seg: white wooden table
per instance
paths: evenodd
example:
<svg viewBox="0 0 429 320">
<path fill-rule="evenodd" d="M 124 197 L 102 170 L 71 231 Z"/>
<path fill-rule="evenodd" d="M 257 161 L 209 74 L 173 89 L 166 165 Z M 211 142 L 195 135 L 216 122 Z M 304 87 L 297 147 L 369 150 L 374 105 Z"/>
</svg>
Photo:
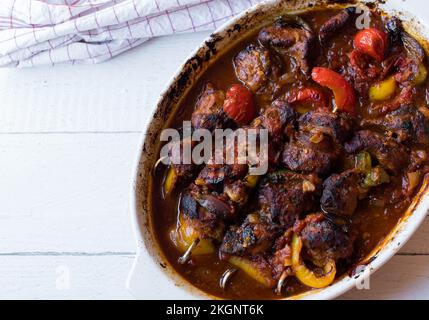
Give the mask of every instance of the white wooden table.
<svg viewBox="0 0 429 320">
<path fill-rule="evenodd" d="M 208 33 L 197 33 L 154 40 L 133 51 L 104 64 L 83 66 L 63 66 L 18 70 L 0 70 L 0 299 L 127 299 L 132 298 L 125 288 L 125 280 L 132 263 L 135 250 L 134 239 L 127 210 L 132 166 L 141 131 L 147 122 L 160 91 L 179 65 L 189 53 Z M 360 299 L 429 298 L 429 218 L 411 240 L 381 271 L 371 278 L 370 290 L 355 290 L 346 294 L 343 298 Z"/>
</svg>

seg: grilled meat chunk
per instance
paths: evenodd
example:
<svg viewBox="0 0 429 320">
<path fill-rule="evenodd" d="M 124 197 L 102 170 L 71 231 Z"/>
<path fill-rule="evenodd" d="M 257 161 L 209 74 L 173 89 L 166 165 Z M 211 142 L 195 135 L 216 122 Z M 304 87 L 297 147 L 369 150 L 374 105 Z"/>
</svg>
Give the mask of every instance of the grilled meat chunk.
<svg viewBox="0 0 429 320">
<path fill-rule="evenodd" d="M 237 211 L 235 205 L 232 203 L 227 195 L 213 191 L 205 187 L 198 186 L 194 184 L 191 184 L 187 191 L 182 194 L 182 198 L 188 194 L 197 203 L 196 207 L 192 202 L 189 202 L 192 206 L 189 205 L 187 201 L 181 200 L 181 204 L 188 205 L 188 207 L 184 207 L 183 214 L 194 218 L 196 218 L 203 220 L 208 220 L 212 219 L 229 221 L 234 220 L 237 216 Z M 187 199 L 191 201 L 189 197 Z"/>
<path fill-rule="evenodd" d="M 298 116 L 295 110 L 288 105 L 284 100 L 277 99 L 266 109 L 262 115 L 255 119 L 251 124 L 250 128 L 263 129 L 268 130 L 269 137 L 268 154 L 269 162 L 276 165 L 279 163 L 284 141 L 294 132 L 296 120 Z"/>
<path fill-rule="evenodd" d="M 276 140 L 279 140 L 284 133 L 285 133 L 288 126 L 293 126 L 295 121 L 297 118 L 297 114 L 295 110 L 288 105 L 285 101 L 279 99 L 272 102 L 271 106 L 266 109 L 261 117 L 257 118 L 257 120 L 263 128 L 267 129 L 271 137 Z"/>
<path fill-rule="evenodd" d="M 353 124 L 351 118 L 344 113 L 334 113 L 320 110 L 318 111 L 311 111 L 306 113 L 300 117 L 299 122 L 299 127 L 303 132 L 322 133 L 331 137 L 335 143 L 342 143 L 350 138 L 351 133 Z"/>
<path fill-rule="evenodd" d="M 300 18 L 286 17 L 279 18 L 273 25 L 263 28 L 258 35 L 258 39 L 260 43 L 267 47 L 271 47 L 283 56 L 291 56 L 295 61 L 300 70 L 308 77 L 311 68 L 309 59 L 311 50 L 314 44 L 315 37 L 309 25 Z"/>
<path fill-rule="evenodd" d="M 207 83 L 199 97 L 197 102 L 193 114 L 192 112 L 191 122 L 195 130 L 196 129 L 207 129 L 211 131 L 217 128 L 223 128 L 227 121 L 227 117 L 223 110 L 223 105 L 225 98 L 225 93 L 221 90 L 217 90 L 213 84 Z"/>
<path fill-rule="evenodd" d="M 231 136 L 226 140 L 230 142 L 229 138 L 234 138 L 232 143 L 227 142 L 223 146 L 223 150 L 215 150 L 215 153 L 208 161 L 206 166 L 201 170 L 196 180 L 196 184 L 209 186 L 212 188 L 220 188 L 226 183 L 231 183 L 234 181 L 244 178 L 248 171 L 248 164 L 244 161 L 248 159 L 240 159 L 239 156 L 246 150 L 241 150 L 239 149 L 246 146 L 239 145 L 239 139 L 235 136 Z M 222 164 L 220 164 L 216 157 L 220 158 Z M 216 152 L 223 152 L 223 155 L 219 154 L 216 154 Z"/>
<path fill-rule="evenodd" d="M 247 155 L 247 145 L 240 143 L 240 134 L 247 134 L 246 129 L 241 128 L 237 131 L 229 135 L 224 138 L 223 147 L 222 149 L 215 149 L 212 157 L 207 161 L 207 165 L 201 170 L 196 180 L 196 185 L 205 185 L 214 188 L 220 188 L 226 184 L 229 184 L 235 181 L 240 180 L 248 173 L 248 162 L 251 161 L 247 158 L 240 158 L 244 155 Z"/>
<path fill-rule="evenodd" d="M 279 230 L 278 226 L 274 225 L 266 219 L 262 218 L 257 214 L 251 214 L 246 217 L 243 223 L 239 226 L 234 225 L 229 228 L 224 237 L 220 248 L 220 252 L 232 255 L 254 255 L 259 253 L 263 253 L 267 250 L 270 249 L 274 241 L 278 234 Z"/>
<path fill-rule="evenodd" d="M 316 175 L 304 175 L 295 173 L 288 171 L 280 171 L 268 175 L 261 183 L 259 189 L 259 204 L 261 209 L 261 213 L 269 217 L 270 221 L 277 223 L 286 228 L 291 227 L 301 214 L 316 209 L 318 204 L 318 196 L 320 195 L 321 181 Z"/>
<path fill-rule="evenodd" d="M 249 189 L 243 181 L 239 180 L 238 180 L 231 183 L 227 184 L 224 185 L 224 193 L 235 203 L 242 205 L 246 203 L 247 203 L 249 196 L 250 191 Z"/>
<path fill-rule="evenodd" d="M 382 117 L 374 119 L 368 119 L 363 121 L 362 124 L 367 125 L 374 125 L 379 126 L 390 133 L 392 133 L 394 138 L 400 143 L 409 142 L 416 142 L 422 144 L 429 144 L 429 119 L 419 111 L 415 106 L 406 105 Z"/>
<path fill-rule="evenodd" d="M 320 203 L 322 210 L 327 213 L 342 216 L 352 216 L 357 207 L 359 194 L 359 181 L 360 177 L 358 173 L 353 170 L 348 170 L 340 174 L 333 174 L 323 182 L 323 191 Z"/>
<path fill-rule="evenodd" d="M 187 225 L 191 227 L 198 235 L 198 239 L 213 239 L 220 242 L 224 234 L 225 228 L 225 224 L 224 220 L 220 218 L 219 213 L 213 209 L 209 210 L 201 206 L 190 191 L 191 190 L 185 190 L 182 194 L 180 200 L 180 204 L 179 204 L 181 213 L 186 221 Z"/>
<path fill-rule="evenodd" d="M 376 158 L 382 166 L 393 173 L 396 173 L 408 163 L 408 153 L 406 148 L 402 145 L 398 143 L 392 138 L 388 137 L 376 132 L 368 130 L 362 130 L 355 133 L 354 137 L 350 141 L 345 144 L 345 150 L 349 153 L 354 153 L 365 150 L 369 152 L 372 156 Z"/>
<path fill-rule="evenodd" d="M 337 147 L 330 137 L 319 136 L 319 134 L 303 133 L 297 133 L 284 148 L 282 156 L 282 161 L 285 166 L 291 170 L 296 171 L 301 171 L 307 173 L 312 173 L 312 172 L 323 175 L 329 173 L 336 163 L 339 155 L 339 152 Z"/>
<path fill-rule="evenodd" d="M 281 76 L 281 63 L 278 58 L 267 49 L 261 46 L 250 44 L 245 49 L 238 53 L 234 59 L 234 67 L 237 78 L 245 84 L 252 92 L 257 93 L 271 95 L 275 93 L 280 87 L 275 82 Z"/>
<path fill-rule="evenodd" d="M 248 171 L 248 166 L 245 164 L 234 164 L 230 165 L 226 164 L 213 164 L 209 163 L 201 170 L 195 182 L 199 185 L 205 185 L 209 186 L 213 188 L 217 188 L 226 183 L 231 183 L 236 180 L 244 178 Z"/>
<path fill-rule="evenodd" d="M 320 174 L 327 174 L 335 164 L 339 154 L 340 144 L 347 140 L 350 136 L 353 125 L 352 121 L 347 115 L 341 114 L 336 114 L 325 110 L 309 111 L 303 115 L 298 119 L 299 127 L 299 133 L 292 137 L 290 143 L 285 146 L 283 153 L 283 162 L 289 169 L 307 172 L 314 172 Z"/>
<path fill-rule="evenodd" d="M 317 213 L 319 214 L 313 214 L 306 217 L 303 222 L 304 227 L 300 226 L 301 229 L 300 234 L 305 249 L 307 254 L 312 260 L 324 263 L 328 260 L 332 260 L 336 261 L 340 259 L 350 257 L 353 251 L 353 247 L 354 237 L 351 235 L 346 233 L 340 228 L 326 219 L 323 214 Z"/>
<path fill-rule="evenodd" d="M 356 7 L 348 7 L 327 20 L 319 29 L 319 40 L 322 45 L 326 45 L 328 41 L 350 22 L 356 11 Z"/>
</svg>

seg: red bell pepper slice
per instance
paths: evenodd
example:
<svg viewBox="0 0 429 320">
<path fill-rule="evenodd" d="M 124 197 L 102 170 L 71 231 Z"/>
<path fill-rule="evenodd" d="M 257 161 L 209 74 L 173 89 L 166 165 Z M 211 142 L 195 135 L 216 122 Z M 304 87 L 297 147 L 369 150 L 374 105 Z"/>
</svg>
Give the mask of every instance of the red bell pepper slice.
<svg viewBox="0 0 429 320">
<path fill-rule="evenodd" d="M 316 88 L 304 88 L 302 89 L 294 89 L 290 91 L 286 94 L 286 101 L 291 104 L 298 103 L 309 104 L 315 109 L 327 109 L 327 103 L 325 95 L 322 91 Z"/>
<path fill-rule="evenodd" d="M 351 114 L 356 114 L 356 99 L 353 87 L 345 78 L 336 72 L 328 68 L 322 67 L 315 67 L 312 71 L 312 79 L 317 83 L 322 86 L 326 87 L 332 90 L 334 95 L 335 100 L 336 108 L 341 111 L 347 112 Z"/>
</svg>

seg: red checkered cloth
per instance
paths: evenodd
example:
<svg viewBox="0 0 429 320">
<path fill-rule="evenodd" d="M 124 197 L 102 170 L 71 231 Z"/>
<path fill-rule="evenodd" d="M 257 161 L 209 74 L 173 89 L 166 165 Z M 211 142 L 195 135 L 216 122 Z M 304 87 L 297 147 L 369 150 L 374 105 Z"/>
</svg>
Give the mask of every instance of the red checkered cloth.
<svg viewBox="0 0 429 320">
<path fill-rule="evenodd" d="M 186 32 L 192 32 L 215 29 L 230 18 L 262 0 L 0 0 L 0 66 L 28 67 L 38 65 L 64 63 L 96 63 L 104 61 L 141 44 L 149 39 L 154 37 Z"/>
</svg>

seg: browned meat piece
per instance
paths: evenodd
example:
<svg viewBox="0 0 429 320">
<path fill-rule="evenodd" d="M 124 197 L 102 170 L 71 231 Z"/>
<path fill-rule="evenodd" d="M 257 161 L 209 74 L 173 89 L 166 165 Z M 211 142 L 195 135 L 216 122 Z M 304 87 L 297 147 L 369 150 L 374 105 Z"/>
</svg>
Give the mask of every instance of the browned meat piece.
<svg viewBox="0 0 429 320">
<path fill-rule="evenodd" d="M 185 216 L 190 219 L 198 219 L 199 217 L 199 208 L 198 204 L 189 191 L 190 190 L 185 190 L 181 196 L 180 201 L 180 207 L 181 213 Z"/>
<path fill-rule="evenodd" d="M 271 137 L 275 139 L 281 140 L 281 136 L 285 133 L 286 128 L 289 126 L 293 126 L 295 121 L 297 118 L 297 114 L 295 110 L 288 105 L 285 101 L 281 100 L 275 100 L 270 107 L 267 108 L 262 116 L 259 118 L 261 122 L 262 127 L 268 130 Z"/>
<path fill-rule="evenodd" d="M 244 178 L 248 171 L 248 166 L 245 164 L 226 165 L 216 164 L 207 164 L 200 172 L 195 182 L 199 185 L 206 185 L 215 188 L 226 182 L 226 183 L 235 181 L 236 180 Z"/>
<path fill-rule="evenodd" d="M 345 144 L 345 150 L 349 153 L 354 153 L 365 150 L 369 152 L 372 156 L 376 158 L 383 167 L 392 172 L 396 173 L 407 164 L 408 152 L 404 146 L 398 143 L 392 138 L 386 137 L 379 133 L 368 130 L 362 130 L 357 132 L 351 140 Z"/>
<path fill-rule="evenodd" d="M 341 229 L 326 219 L 323 214 L 313 214 L 306 217 L 304 221 L 305 225 L 300 233 L 307 255 L 314 261 L 325 263 L 328 260 L 332 260 L 336 261 L 339 259 L 350 257 L 353 251 L 353 244 L 354 240 L 352 235 L 346 233 Z"/>
<path fill-rule="evenodd" d="M 264 113 L 252 122 L 250 128 L 263 129 L 267 129 L 269 134 L 268 157 L 271 164 L 277 165 L 279 162 L 284 142 L 295 130 L 295 125 L 298 115 L 295 110 L 288 105 L 283 99 L 277 99 L 264 112 Z"/>
<path fill-rule="evenodd" d="M 350 138 L 352 127 L 352 119 L 344 113 L 333 113 L 333 112 L 318 110 L 320 111 L 311 111 L 306 113 L 300 117 L 299 122 L 299 126 L 301 131 L 307 132 L 311 132 L 312 134 L 321 133 L 327 135 L 331 137 L 335 143 L 342 143 Z"/>
<path fill-rule="evenodd" d="M 211 131 L 217 128 L 222 128 L 225 124 L 227 120 L 227 117 L 223 110 L 223 105 L 225 98 L 225 93 L 221 90 L 217 90 L 212 83 L 207 83 L 204 88 L 196 104 L 194 112 L 192 114 L 191 120 L 192 124 L 195 129 L 207 129 Z"/>
<path fill-rule="evenodd" d="M 399 142 L 409 142 L 425 144 L 429 144 L 429 119 L 419 111 L 416 107 L 407 105 L 376 119 L 369 119 L 362 122 L 363 125 L 374 125 L 379 126 L 393 135 L 392 136 Z"/>
<path fill-rule="evenodd" d="M 241 205 L 247 203 L 249 196 L 250 191 L 243 181 L 239 180 L 238 180 L 231 183 L 227 184 L 224 185 L 224 192 L 233 202 L 238 204 Z"/>
<path fill-rule="evenodd" d="M 304 175 L 298 174 L 288 171 L 280 171 L 280 172 L 269 174 L 261 183 L 259 189 L 259 203 L 262 213 L 268 216 L 270 220 L 281 225 L 286 228 L 291 227 L 301 214 L 313 210 L 318 207 L 318 196 L 320 195 L 321 183 L 320 179 L 315 175 Z"/>
<path fill-rule="evenodd" d="M 221 188 L 224 184 L 228 184 L 241 179 L 248 173 L 249 163 L 249 158 L 239 158 L 247 155 L 246 144 L 240 144 L 240 138 L 238 137 L 238 133 L 246 133 L 246 128 L 242 128 L 243 131 L 239 132 L 237 131 L 230 135 L 223 144 L 223 149 L 221 150 L 213 149 L 213 156 L 207 161 L 207 165 L 201 170 L 195 182 L 198 185 L 205 185 L 214 188 Z M 223 151 L 223 156 L 219 153 Z"/>
<path fill-rule="evenodd" d="M 223 153 L 222 159 L 223 164 L 216 163 L 216 153 L 208 160 L 207 164 L 200 172 L 196 180 L 196 185 L 205 185 L 214 188 L 221 187 L 225 183 L 231 183 L 234 181 L 244 178 L 248 171 L 248 164 L 243 161 L 240 161 L 239 156 L 240 155 L 238 141 L 237 137 L 232 144 L 228 143 L 224 144 Z M 233 165 L 228 163 L 233 160 Z M 230 159 L 231 155 L 235 158 Z"/>
<path fill-rule="evenodd" d="M 272 54 L 269 50 L 263 47 L 251 44 L 241 51 L 237 55 L 234 59 L 234 67 L 237 78 L 245 84 L 252 92 L 266 94 L 270 95 L 276 92 L 279 88 L 275 81 L 281 76 L 281 63 L 276 56 Z"/>
<path fill-rule="evenodd" d="M 278 234 L 278 227 L 258 216 L 258 214 L 249 214 L 241 226 L 237 226 L 235 225 L 231 226 L 224 236 L 223 241 L 220 247 L 220 251 L 227 254 L 243 256 L 244 255 L 254 255 L 259 253 L 263 253 L 269 249 L 270 249 L 274 241 Z"/>
<path fill-rule="evenodd" d="M 342 216 L 352 216 L 357 207 L 359 194 L 359 183 L 360 177 L 358 173 L 353 170 L 348 170 L 340 174 L 333 174 L 323 182 L 323 193 L 320 202 L 322 210 L 327 213 Z"/>
<path fill-rule="evenodd" d="M 344 27 L 350 22 L 356 11 L 356 7 L 350 7 L 343 10 L 337 14 L 330 18 L 320 27 L 319 34 L 319 39 L 322 45 L 325 45 L 334 35 L 338 34 L 340 30 Z"/>
<path fill-rule="evenodd" d="M 217 214 L 200 206 L 196 199 L 194 197 L 188 189 L 182 193 L 180 200 L 180 209 L 184 219 L 185 219 L 188 226 L 192 227 L 193 231 L 198 233 L 200 239 L 212 239 L 216 240 L 220 242 L 223 236 L 225 228 L 225 224 L 223 220 L 218 217 Z"/>
<path fill-rule="evenodd" d="M 300 18 L 282 17 L 276 21 L 273 25 L 263 28 L 258 35 L 258 39 L 260 43 L 267 47 L 270 47 L 274 49 L 282 55 L 289 55 L 294 59 L 302 72 L 307 76 L 309 75 L 311 68 L 309 61 L 311 49 L 313 48 L 315 38 L 310 27 Z"/>
<path fill-rule="evenodd" d="M 282 161 L 284 165 L 291 170 L 296 171 L 301 171 L 307 173 L 313 172 L 319 174 L 326 174 L 330 172 L 336 163 L 338 158 L 339 154 L 336 144 L 334 144 L 331 138 L 326 136 L 319 136 L 318 134 L 300 133 L 289 142 L 284 148 L 282 156 Z"/>
<path fill-rule="evenodd" d="M 174 164 L 173 167 L 174 167 L 176 171 L 176 175 L 178 176 L 178 180 L 180 180 L 180 183 L 183 184 L 187 182 L 190 182 L 195 176 L 198 171 L 198 166 L 197 166 L 190 164 Z"/>
<path fill-rule="evenodd" d="M 205 187 L 198 186 L 194 184 L 191 184 L 188 190 L 182 196 L 182 197 L 188 193 L 194 200 L 197 204 L 197 213 L 193 212 L 194 207 L 194 203 L 191 210 L 184 209 L 183 214 L 187 215 L 191 214 L 192 217 L 197 217 L 201 220 L 208 220 L 212 219 L 219 220 L 231 220 L 235 219 L 237 215 L 237 211 L 234 204 L 230 200 L 228 196 L 224 194 L 220 194 L 216 192 L 212 191 Z"/>
</svg>

